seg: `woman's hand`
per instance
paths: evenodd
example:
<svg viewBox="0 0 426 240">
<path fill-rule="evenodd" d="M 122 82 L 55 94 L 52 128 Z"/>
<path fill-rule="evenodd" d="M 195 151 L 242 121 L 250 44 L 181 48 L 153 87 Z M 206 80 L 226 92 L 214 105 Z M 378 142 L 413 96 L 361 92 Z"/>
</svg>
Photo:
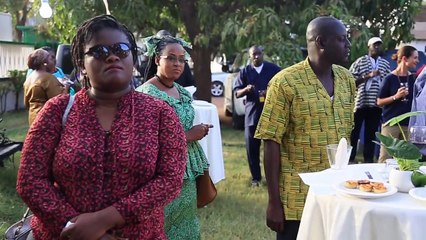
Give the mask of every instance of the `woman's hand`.
<svg viewBox="0 0 426 240">
<path fill-rule="evenodd" d="M 404 87 L 400 87 L 397 92 L 394 96 L 396 100 L 401 99 L 403 98 L 409 94 L 408 89 L 409 88 Z"/>
<path fill-rule="evenodd" d="M 73 224 L 68 227 L 64 228 L 60 236 L 60 240 L 66 240 L 70 239 L 77 240 L 97 240 L 101 238 L 105 234 L 108 229 L 108 227 L 104 225 L 103 219 L 100 219 L 98 214 L 94 213 L 84 213 L 70 220 Z"/>
<path fill-rule="evenodd" d="M 206 136 L 209 132 L 209 129 L 213 127 L 213 125 L 209 124 L 205 124 L 201 123 L 192 127 L 191 129 L 186 132 L 186 135 L 187 141 L 196 141 L 200 140 Z"/>
<path fill-rule="evenodd" d="M 107 231 L 117 226 L 121 226 L 124 224 L 124 220 L 117 210 L 111 206 L 99 211 L 92 213 L 84 213 L 70 220 L 73 224 L 70 226 L 63 229 L 59 239 L 63 240 L 71 239 L 80 240 L 98 240 L 103 238 L 106 239 L 112 239 L 108 236 Z"/>
<path fill-rule="evenodd" d="M 118 238 L 110 234 L 105 234 L 98 240 L 117 240 L 121 238 Z"/>
</svg>

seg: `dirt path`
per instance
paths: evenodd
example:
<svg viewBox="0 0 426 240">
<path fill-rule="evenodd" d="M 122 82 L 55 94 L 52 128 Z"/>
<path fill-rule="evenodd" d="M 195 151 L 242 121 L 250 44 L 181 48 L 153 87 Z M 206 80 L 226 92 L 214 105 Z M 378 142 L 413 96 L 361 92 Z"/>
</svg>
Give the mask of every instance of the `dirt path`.
<svg viewBox="0 0 426 240">
<path fill-rule="evenodd" d="M 212 103 L 216 105 L 219 115 L 219 119 L 221 124 L 225 124 L 229 126 L 231 126 L 231 117 L 229 117 L 225 116 L 224 112 L 224 97 L 212 97 Z"/>
</svg>

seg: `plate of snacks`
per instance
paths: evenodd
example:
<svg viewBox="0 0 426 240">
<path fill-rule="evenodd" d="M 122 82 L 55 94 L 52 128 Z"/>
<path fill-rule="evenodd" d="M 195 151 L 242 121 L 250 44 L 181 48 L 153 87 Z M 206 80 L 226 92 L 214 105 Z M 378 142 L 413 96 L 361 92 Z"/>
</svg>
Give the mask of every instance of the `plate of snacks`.
<svg viewBox="0 0 426 240">
<path fill-rule="evenodd" d="M 335 185 L 335 190 L 342 194 L 362 198 L 380 198 L 390 196 L 397 192 L 397 188 L 391 185 L 386 183 L 367 180 L 348 180 Z"/>
</svg>

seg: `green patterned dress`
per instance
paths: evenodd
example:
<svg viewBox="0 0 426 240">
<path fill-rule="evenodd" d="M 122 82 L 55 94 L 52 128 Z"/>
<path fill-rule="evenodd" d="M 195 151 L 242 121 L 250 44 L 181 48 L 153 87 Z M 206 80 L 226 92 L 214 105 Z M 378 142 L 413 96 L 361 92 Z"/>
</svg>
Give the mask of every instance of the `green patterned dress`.
<svg viewBox="0 0 426 240">
<path fill-rule="evenodd" d="M 184 239 L 187 240 L 195 240 L 200 239 L 200 224 L 197 216 L 196 195 L 196 177 L 203 175 L 204 170 L 208 170 L 208 164 L 207 159 L 198 141 L 192 141 L 187 143 L 188 153 L 186 170 L 184 176 L 184 181 L 180 196 L 165 207 L 165 221 L 164 228 L 166 233 L 167 239 L 172 240 Z M 192 128 L 195 114 L 194 109 L 191 104 L 192 99 L 188 91 L 178 84 L 174 83 L 180 95 L 180 99 L 175 99 L 151 84 L 147 83 L 137 88 L 136 90 L 166 101 L 169 105 L 173 107 L 178 116 L 185 132 Z"/>
</svg>

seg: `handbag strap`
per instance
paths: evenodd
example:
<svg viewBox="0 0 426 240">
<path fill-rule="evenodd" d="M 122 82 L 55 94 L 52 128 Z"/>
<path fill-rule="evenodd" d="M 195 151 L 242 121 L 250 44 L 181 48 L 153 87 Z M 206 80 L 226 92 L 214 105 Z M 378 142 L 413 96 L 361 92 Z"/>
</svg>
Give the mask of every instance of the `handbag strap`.
<svg viewBox="0 0 426 240">
<path fill-rule="evenodd" d="M 66 123 L 68 116 L 74 102 L 75 96 L 73 95 L 74 96 L 70 96 L 65 110 L 62 119 L 62 126 L 64 127 Z M 21 222 L 23 222 L 27 219 L 31 212 L 29 208 L 27 208 L 24 214 L 22 220 L 21 218 Z"/>
<path fill-rule="evenodd" d="M 63 128 L 66 124 L 67 119 L 70 111 L 73 105 L 75 97 L 75 95 L 70 95 L 69 100 L 63 115 L 62 120 L 62 126 Z"/>
<path fill-rule="evenodd" d="M 30 210 L 31 209 L 27 208 L 24 214 L 22 220 L 21 218 L 21 222 L 23 222 L 27 219 L 30 214 Z"/>
</svg>

